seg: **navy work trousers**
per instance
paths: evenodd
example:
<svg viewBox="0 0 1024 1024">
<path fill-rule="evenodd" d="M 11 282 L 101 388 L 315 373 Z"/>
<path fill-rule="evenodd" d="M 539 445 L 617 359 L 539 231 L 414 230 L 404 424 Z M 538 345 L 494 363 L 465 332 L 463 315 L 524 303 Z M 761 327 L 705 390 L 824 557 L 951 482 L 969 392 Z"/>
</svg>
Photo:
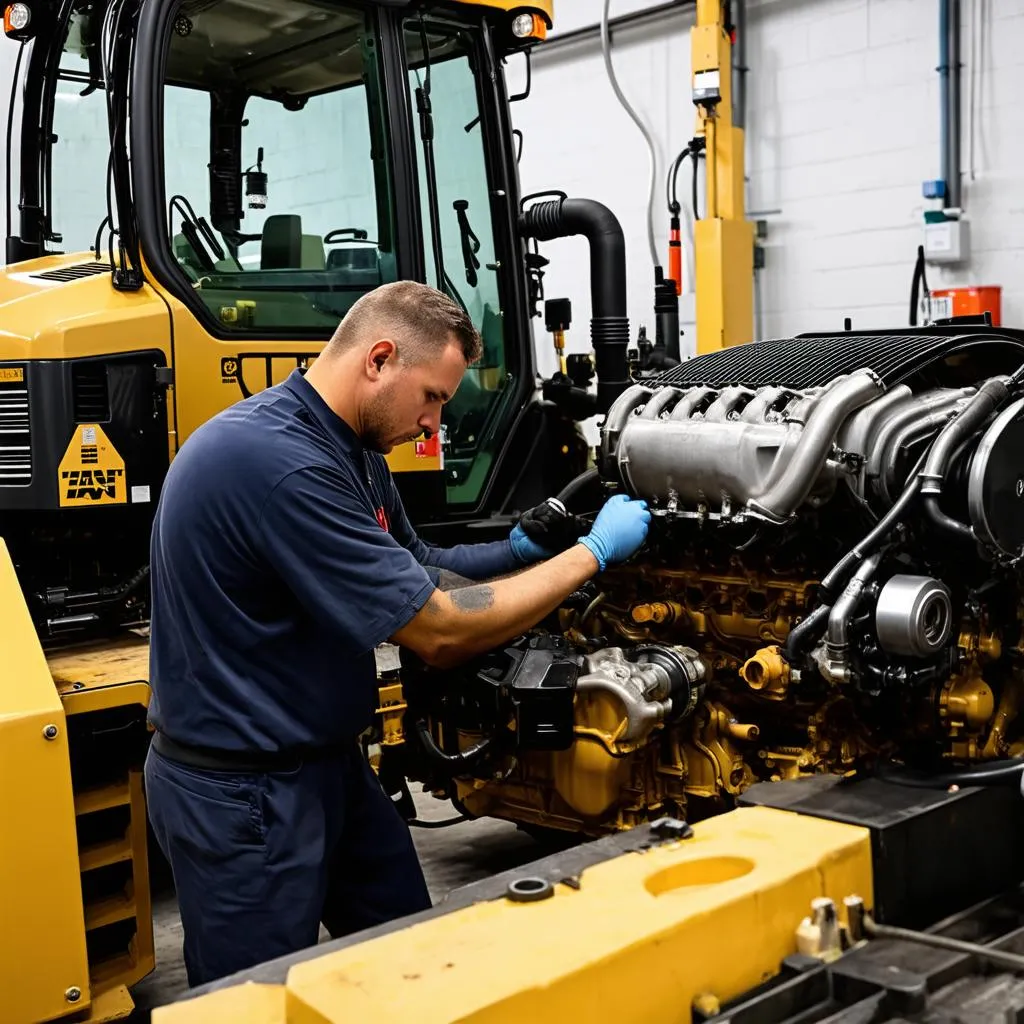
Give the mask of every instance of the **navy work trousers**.
<svg viewBox="0 0 1024 1024">
<path fill-rule="evenodd" d="M 409 831 L 355 745 L 350 753 L 304 764 L 292 772 L 244 774 L 197 769 L 168 759 L 151 748 L 144 768 L 149 816 L 158 842 L 171 867 L 183 924 L 185 963 L 190 986 L 196 986 L 316 944 L 321 921 L 334 938 L 429 908 L 431 902 Z"/>
</svg>

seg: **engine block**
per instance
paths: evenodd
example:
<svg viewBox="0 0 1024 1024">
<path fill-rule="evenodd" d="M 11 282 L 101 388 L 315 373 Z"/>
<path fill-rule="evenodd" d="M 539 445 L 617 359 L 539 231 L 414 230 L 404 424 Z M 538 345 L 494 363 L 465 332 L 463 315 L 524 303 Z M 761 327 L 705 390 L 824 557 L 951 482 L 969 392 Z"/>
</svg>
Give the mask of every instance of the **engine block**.
<svg viewBox="0 0 1024 1024">
<path fill-rule="evenodd" d="M 647 546 L 627 564 L 610 569 L 569 598 L 557 614 L 510 648 L 558 661 L 562 703 L 558 724 L 526 715 L 545 686 L 526 691 L 509 650 L 410 689 L 409 708 L 434 746 L 407 773 L 470 815 L 494 815 L 532 827 L 600 834 L 668 813 L 695 819 L 725 809 L 751 783 L 821 772 L 916 771 L 939 778 L 1024 754 L 1021 720 L 1024 602 L 1020 567 L 1024 538 L 1024 334 L 981 327 L 968 333 L 950 328 L 907 333 L 816 336 L 759 343 L 689 360 L 660 377 L 636 381 L 614 404 L 603 422 L 595 488 L 575 492 L 573 513 L 587 519 L 617 490 L 646 499 L 654 513 Z"/>
</svg>

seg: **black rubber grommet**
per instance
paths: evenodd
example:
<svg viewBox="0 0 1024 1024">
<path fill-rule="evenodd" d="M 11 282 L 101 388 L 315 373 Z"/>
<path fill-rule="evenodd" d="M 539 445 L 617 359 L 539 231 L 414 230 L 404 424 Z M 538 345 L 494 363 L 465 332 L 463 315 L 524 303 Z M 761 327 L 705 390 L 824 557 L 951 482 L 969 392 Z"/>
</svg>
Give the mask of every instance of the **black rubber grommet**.
<svg viewBox="0 0 1024 1024">
<path fill-rule="evenodd" d="M 507 886 L 506 895 L 510 901 L 524 903 L 536 902 L 549 898 L 554 895 L 554 887 L 548 880 L 534 876 L 530 876 L 514 880 Z"/>
</svg>

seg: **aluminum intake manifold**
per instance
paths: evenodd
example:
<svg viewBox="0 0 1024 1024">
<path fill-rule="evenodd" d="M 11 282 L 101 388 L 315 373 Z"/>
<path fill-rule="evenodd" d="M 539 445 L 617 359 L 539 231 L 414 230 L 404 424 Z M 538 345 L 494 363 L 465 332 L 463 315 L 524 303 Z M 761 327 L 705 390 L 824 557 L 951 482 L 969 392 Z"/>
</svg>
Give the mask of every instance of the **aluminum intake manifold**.
<svg viewBox="0 0 1024 1024">
<path fill-rule="evenodd" d="M 916 394 L 902 383 L 888 391 L 873 370 L 862 369 L 835 378 L 822 388 L 799 390 L 782 387 L 632 386 L 612 405 L 602 430 L 602 474 L 619 479 L 634 496 L 645 497 L 658 513 L 724 519 L 752 516 L 778 524 L 794 516 L 804 503 L 827 501 L 840 479 L 876 507 L 888 508 L 902 490 L 911 459 L 972 396 L 976 389 L 930 389 Z"/>
</svg>

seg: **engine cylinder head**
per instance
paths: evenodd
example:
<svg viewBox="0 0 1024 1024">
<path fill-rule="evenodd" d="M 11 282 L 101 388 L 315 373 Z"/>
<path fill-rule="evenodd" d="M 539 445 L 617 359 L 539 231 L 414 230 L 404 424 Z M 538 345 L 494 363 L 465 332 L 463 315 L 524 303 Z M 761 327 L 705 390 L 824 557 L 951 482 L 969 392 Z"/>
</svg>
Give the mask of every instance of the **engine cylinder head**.
<svg viewBox="0 0 1024 1024">
<path fill-rule="evenodd" d="M 922 576 L 898 574 L 890 578 L 879 594 L 875 612 L 876 633 L 881 646 L 889 654 L 922 658 L 936 654 L 948 640 L 952 625 L 952 603 L 948 588 L 938 580 Z"/>
</svg>

